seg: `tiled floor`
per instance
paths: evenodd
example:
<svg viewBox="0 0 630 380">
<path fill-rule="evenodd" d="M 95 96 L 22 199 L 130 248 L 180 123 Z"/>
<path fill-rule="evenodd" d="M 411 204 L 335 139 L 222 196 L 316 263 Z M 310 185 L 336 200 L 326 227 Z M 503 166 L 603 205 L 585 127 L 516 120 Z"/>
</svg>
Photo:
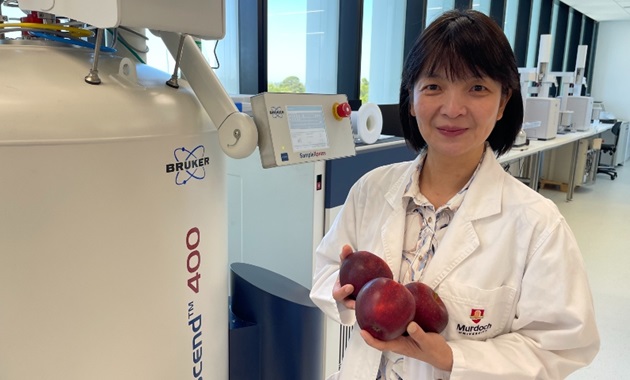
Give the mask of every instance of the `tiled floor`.
<svg viewBox="0 0 630 380">
<path fill-rule="evenodd" d="M 625 166 L 617 167 L 618 177 L 613 182 L 607 175 L 599 174 L 594 185 L 578 187 L 571 202 L 566 202 L 566 193 L 552 190 L 541 190 L 541 193 L 555 202 L 567 220 L 577 238 L 583 254 L 592 288 L 598 324 L 601 337 L 601 350 L 591 365 L 570 376 L 569 380 L 630 379 L 630 289 L 630 160 Z"/>
</svg>

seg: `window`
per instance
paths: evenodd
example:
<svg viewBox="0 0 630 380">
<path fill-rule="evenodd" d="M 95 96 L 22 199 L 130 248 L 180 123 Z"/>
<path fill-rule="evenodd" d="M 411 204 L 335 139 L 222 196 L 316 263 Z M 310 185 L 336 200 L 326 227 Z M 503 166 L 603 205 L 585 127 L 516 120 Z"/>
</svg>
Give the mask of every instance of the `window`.
<svg viewBox="0 0 630 380">
<path fill-rule="evenodd" d="M 215 72 L 226 90 L 230 94 L 239 94 L 239 62 L 238 7 L 238 0 L 226 0 L 226 30 L 225 37 L 219 41 L 202 41 L 202 51 L 212 66 L 216 67 Z"/>
<path fill-rule="evenodd" d="M 229 94 L 238 94 L 239 90 L 238 71 L 239 73 L 238 56 L 238 23 L 237 14 L 238 0 L 226 0 L 226 31 L 225 36 L 221 41 L 201 40 L 199 44 L 203 54 L 206 58 L 211 66 L 216 68 L 215 73 Z M 147 31 L 147 47 L 150 49 L 146 55 L 146 60 L 147 64 L 168 73 L 172 73 L 175 61 L 160 38 Z"/>
<path fill-rule="evenodd" d="M 532 7 L 532 16 L 530 22 L 530 27 L 528 40 L 527 59 L 527 67 L 537 67 L 538 61 L 537 63 L 538 58 L 536 54 L 539 43 L 539 26 L 541 7 L 541 0 L 533 0 Z"/>
<path fill-rule="evenodd" d="M 361 99 L 364 103 L 368 101 L 379 104 L 398 104 L 401 73 L 404 59 L 403 54 L 405 34 L 406 1 L 400 1 L 392 2 L 388 0 L 365 0 L 364 5 L 362 43 L 361 72 Z"/>
<path fill-rule="evenodd" d="M 339 0 L 268 0 L 268 79 L 270 92 L 299 92 L 322 93 L 336 93 L 337 81 L 337 64 L 339 9 Z"/>
<path fill-rule="evenodd" d="M 472 9 L 479 11 L 487 15 L 491 14 L 490 13 L 490 6 L 491 0 L 473 0 L 472 7 Z"/>
<path fill-rule="evenodd" d="M 512 47 L 514 48 L 516 30 L 518 7 L 518 0 L 506 0 L 505 18 L 504 25 L 503 29 Z"/>
<path fill-rule="evenodd" d="M 454 0 L 427 0 L 427 4 L 426 23 L 427 26 L 433 21 L 440 15 L 446 11 L 454 8 Z"/>
</svg>

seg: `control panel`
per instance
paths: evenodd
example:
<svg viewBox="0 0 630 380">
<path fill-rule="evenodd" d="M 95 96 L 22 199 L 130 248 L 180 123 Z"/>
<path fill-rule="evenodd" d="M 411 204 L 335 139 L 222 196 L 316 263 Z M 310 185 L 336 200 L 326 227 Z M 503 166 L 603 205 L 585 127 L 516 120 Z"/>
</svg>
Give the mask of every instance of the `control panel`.
<svg viewBox="0 0 630 380">
<path fill-rule="evenodd" d="M 261 93 L 250 98 L 254 120 L 258 130 L 258 142 L 263 168 L 269 168 L 322 160 L 327 160 L 355 155 L 355 146 L 350 116 L 352 112 L 345 95 L 339 94 L 270 93 Z"/>
</svg>

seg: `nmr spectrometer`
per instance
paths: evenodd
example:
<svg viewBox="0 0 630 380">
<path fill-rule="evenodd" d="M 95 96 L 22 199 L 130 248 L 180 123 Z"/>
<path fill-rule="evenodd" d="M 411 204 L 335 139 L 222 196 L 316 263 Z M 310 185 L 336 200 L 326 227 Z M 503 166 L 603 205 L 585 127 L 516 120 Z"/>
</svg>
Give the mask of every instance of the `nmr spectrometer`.
<svg viewBox="0 0 630 380">
<path fill-rule="evenodd" d="M 191 38 L 218 39 L 224 37 L 224 1 L 106 0 L 22 0 L 10 2 L 28 13 L 22 21 L 0 23 L 0 115 L 0 172 L 3 178 L 0 194 L 0 379 L 99 380 L 228 378 L 228 281 L 225 155 L 236 158 L 246 157 L 257 147 L 259 130 L 251 117 L 238 111 Z M 333 95 L 299 103 L 302 107 L 286 111 L 286 104 L 270 104 L 298 121 L 272 124 L 277 128 L 286 128 L 284 138 L 308 138 L 311 131 L 320 138 L 316 152 L 302 151 L 303 160 L 288 147 L 267 159 L 285 163 L 284 156 L 295 162 L 354 155 L 350 119 L 333 119 L 333 106 L 345 103 L 345 96 Z M 113 53 L 102 45 L 103 35 L 119 25 L 142 31 L 147 28 L 163 39 L 186 81 Z M 271 109 L 263 109 L 261 117 L 272 117 Z M 19 32 L 18 38 L 9 37 L 10 32 Z"/>
</svg>

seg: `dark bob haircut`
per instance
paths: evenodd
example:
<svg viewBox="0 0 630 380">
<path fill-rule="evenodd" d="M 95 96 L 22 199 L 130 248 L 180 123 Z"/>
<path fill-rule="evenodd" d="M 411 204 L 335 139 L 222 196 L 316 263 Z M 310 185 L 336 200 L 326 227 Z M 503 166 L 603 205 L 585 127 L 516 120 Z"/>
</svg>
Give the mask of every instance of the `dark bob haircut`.
<svg viewBox="0 0 630 380">
<path fill-rule="evenodd" d="M 403 70 L 400 90 L 399 109 L 404 138 L 410 146 L 418 152 L 426 146 L 426 142 L 420 134 L 416 119 L 410 113 L 414 86 L 421 76 L 426 75 L 430 76 L 442 71 L 452 80 L 463 79 L 470 75 L 478 77 L 488 77 L 502 84 L 502 91 L 505 96 L 511 91 L 511 96 L 506 105 L 502 118 L 498 120 L 487 140 L 496 155 L 500 155 L 510 150 L 522 125 L 523 117 L 523 104 L 520 88 L 520 79 L 514 54 L 508 41 L 500 27 L 491 19 L 482 13 L 472 10 L 453 10 L 444 13 L 426 28 L 415 42 L 406 59 Z"/>
</svg>

